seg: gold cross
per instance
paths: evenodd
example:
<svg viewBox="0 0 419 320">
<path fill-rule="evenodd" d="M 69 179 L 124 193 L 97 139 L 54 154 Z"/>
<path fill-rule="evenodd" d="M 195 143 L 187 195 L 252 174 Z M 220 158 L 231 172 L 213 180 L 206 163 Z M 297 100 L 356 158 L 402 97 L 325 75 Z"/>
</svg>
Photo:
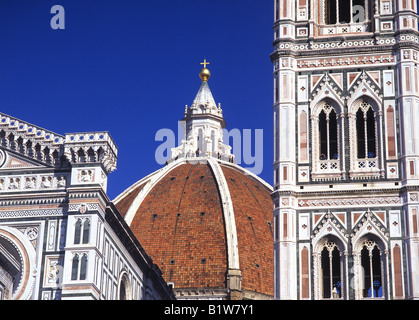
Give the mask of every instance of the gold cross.
<svg viewBox="0 0 419 320">
<path fill-rule="evenodd" d="M 200 64 L 205 66 L 203 67 L 206 68 L 206 66 L 210 64 L 210 63 L 206 61 L 206 60 L 205 58 L 203 63 Z"/>
</svg>

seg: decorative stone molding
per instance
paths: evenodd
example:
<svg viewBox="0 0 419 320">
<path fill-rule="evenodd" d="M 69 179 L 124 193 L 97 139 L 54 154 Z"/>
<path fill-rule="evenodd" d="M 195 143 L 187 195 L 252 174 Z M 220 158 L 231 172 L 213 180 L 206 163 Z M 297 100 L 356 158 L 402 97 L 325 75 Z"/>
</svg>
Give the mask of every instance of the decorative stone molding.
<svg viewBox="0 0 419 320">
<path fill-rule="evenodd" d="M 374 234 L 385 242 L 387 241 L 389 236 L 389 232 L 386 226 L 381 223 L 379 217 L 378 219 L 372 211 L 368 209 L 368 210 L 364 215 L 353 228 L 353 232 L 351 236 L 353 243 L 356 243 L 358 239 L 367 234 Z"/>
<path fill-rule="evenodd" d="M 29 175 L 9 176 L 0 176 L 0 191 L 15 192 L 24 191 L 49 190 L 56 190 L 65 189 L 67 185 L 68 175 L 66 174 L 59 175 L 51 174 L 27 174 Z"/>
<path fill-rule="evenodd" d="M 402 203 L 402 199 L 398 197 L 358 197 L 356 198 L 343 198 L 335 199 L 328 198 L 308 199 L 301 199 L 297 202 L 299 207 L 309 207 L 313 208 L 320 207 L 340 207 L 357 206 L 380 205 L 389 205 L 400 204 Z"/>
<path fill-rule="evenodd" d="M 98 163 L 102 164 L 108 174 L 116 169 L 117 153 L 117 148 L 108 132 L 91 132 L 71 134 L 67 134 L 65 137 L 30 124 L 4 114 L 0 113 L 0 145 L 13 153 L 16 153 L 36 162 L 39 162 L 49 167 L 63 165 L 62 161 L 62 155 L 64 155 L 69 163 Z M 6 156 L 3 150 L 0 154 L 0 167 L 4 165 Z"/>
<path fill-rule="evenodd" d="M 60 209 L 42 209 L 38 210 L 29 210 L 7 211 L 0 211 L 0 219 L 9 218 L 31 217 L 50 216 L 62 216 L 66 214 L 66 210 Z"/>
<path fill-rule="evenodd" d="M 204 300 L 202 299 L 215 300 L 224 300 L 228 297 L 228 293 L 226 288 L 221 288 L 217 289 L 211 288 L 210 289 L 206 288 L 174 288 L 173 290 L 177 299 L 180 300 L 194 300 L 198 299 Z"/>
<path fill-rule="evenodd" d="M 336 57 L 330 58 L 318 59 L 302 59 L 297 62 L 298 69 L 309 69 L 321 67 L 323 68 L 332 67 L 339 68 L 361 66 L 381 65 L 394 64 L 395 62 L 395 57 L 391 55 L 367 55 L 362 58 L 358 56 L 337 58 Z M 359 45 L 356 41 L 353 46 Z"/>
</svg>

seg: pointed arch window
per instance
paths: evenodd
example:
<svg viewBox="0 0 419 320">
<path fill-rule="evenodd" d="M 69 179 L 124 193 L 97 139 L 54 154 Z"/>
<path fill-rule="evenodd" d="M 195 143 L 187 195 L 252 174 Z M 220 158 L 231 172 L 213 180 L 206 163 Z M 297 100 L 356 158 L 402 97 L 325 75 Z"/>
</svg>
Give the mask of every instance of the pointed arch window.
<svg viewBox="0 0 419 320">
<path fill-rule="evenodd" d="M 75 254 L 72 260 L 72 267 L 71 280 L 76 280 L 78 279 L 78 275 L 79 259 L 79 255 Z"/>
<path fill-rule="evenodd" d="M 344 168 L 344 158 L 341 153 L 343 149 L 342 142 L 343 125 L 340 109 L 333 107 L 334 101 L 324 101 L 316 107 L 315 114 L 311 116 L 312 140 L 312 179 L 324 181 L 327 180 L 340 180 L 345 175 L 341 168 Z"/>
<path fill-rule="evenodd" d="M 380 250 L 375 242 L 371 240 L 368 240 L 364 242 L 361 252 L 361 275 L 362 293 L 364 298 L 383 298 L 383 283 L 381 267 L 381 260 L 380 256 L 381 254 Z"/>
<path fill-rule="evenodd" d="M 338 143 L 338 132 L 337 115 L 334 108 L 327 104 L 325 104 L 322 110 L 319 115 L 319 138 L 320 156 L 320 160 L 336 160 L 339 158 Z"/>
<path fill-rule="evenodd" d="M 90 225 L 90 220 L 88 219 L 86 219 L 83 224 L 83 235 L 82 242 L 83 244 L 87 244 L 89 243 Z"/>
<path fill-rule="evenodd" d="M 77 219 L 75 226 L 74 240 L 74 244 L 80 244 L 81 241 L 82 243 L 83 244 L 88 244 L 89 242 L 90 228 L 90 220 L 88 219 Z"/>
<path fill-rule="evenodd" d="M 84 254 L 81 259 L 80 266 L 80 273 L 79 280 L 86 280 L 87 262 L 87 256 L 88 255 Z"/>
<path fill-rule="evenodd" d="M 340 252 L 336 244 L 331 241 L 327 241 L 324 245 L 323 249 L 321 253 L 321 272 L 322 276 L 321 280 L 322 284 L 322 297 L 326 299 L 337 299 L 342 297 L 341 265 Z"/>
<path fill-rule="evenodd" d="M 76 254 L 73 256 L 72 263 L 71 280 L 75 281 L 78 280 L 86 280 L 87 270 L 87 263 L 88 259 L 87 258 L 87 254 L 83 253 L 80 258 L 80 254 Z"/>
<path fill-rule="evenodd" d="M 76 222 L 75 226 L 74 243 L 75 244 L 80 244 L 81 235 L 82 225 L 82 220 L 80 219 L 79 218 Z"/>
<path fill-rule="evenodd" d="M 363 101 L 361 105 L 356 114 L 356 120 L 357 142 L 357 158 L 360 159 L 376 158 L 377 156 L 376 126 L 375 114 L 371 106 L 367 102 Z"/>
<path fill-rule="evenodd" d="M 350 179 L 356 179 L 369 177 L 376 179 L 385 176 L 384 163 L 384 154 L 385 134 L 383 116 L 382 112 L 379 112 L 378 102 L 371 100 L 368 97 L 364 96 L 354 102 L 349 108 L 349 127 L 350 167 Z"/>
</svg>

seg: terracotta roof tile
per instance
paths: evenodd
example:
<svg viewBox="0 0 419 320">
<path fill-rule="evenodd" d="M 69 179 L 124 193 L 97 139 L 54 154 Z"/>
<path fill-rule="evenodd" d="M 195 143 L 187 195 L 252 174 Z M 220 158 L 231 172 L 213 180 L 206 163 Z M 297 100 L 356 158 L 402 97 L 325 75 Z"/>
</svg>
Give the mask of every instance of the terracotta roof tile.
<svg viewBox="0 0 419 320">
<path fill-rule="evenodd" d="M 186 164 L 176 168 L 167 174 L 152 190 L 144 200 L 133 221 L 131 227 L 146 251 L 160 267 L 167 282 L 174 282 L 176 287 L 225 287 L 225 273 L 227 268 L 225 231 L 219 193 L 210 169 L 207 165 L 195 164 L 197 165 Z"/>
<path fill-rule="evenodd" d="M 131 224 L 131 228 L 144 248 L 163 272 L 163 276 L 167 282 L 174 282 L 176 288 L 193 288 L 206 287 L 215 288 L 226 287 L 227 255 L 226 232 L 220 195 L 216 180 L 208 164 L 196 164 L 184 163 L 169 171 L 153 188 L 144 199 Z M 221 166 L 227 182 L 233 205 L 237 231 L 240 268 L 242 272 L 242 289 L 273 295 L 273 253 L 272 220 L 272 202 L 269 190 L 261 183 L 231 167 Z M 122 213 L 129 208 L 129 204 L 141 190 L 140 185 L 117 204 Z"/>
<path fill-rule="evenodd" d="M 260 183 L 254 180 L 250 177 L 230 167 L 222 166 L 223 171 L 228 184 L 229 189 L 233 204 L 238 238 L 240 268 L 242 272 L 242 289 L 246 290 L 255 291 L 269 295 L 273 295 L 273 246 L 272 213 L 273 207 L 270 192 Z"/>
<path fill-rule="evenodd" d="M 134 200 L 138 195 L 141 190 L 142 190 L 146 183 L 144 183 L 137 187 L 120 200 L 116 205 L 117 209 L 124 218 L 129 208 Z"/>
</svg>

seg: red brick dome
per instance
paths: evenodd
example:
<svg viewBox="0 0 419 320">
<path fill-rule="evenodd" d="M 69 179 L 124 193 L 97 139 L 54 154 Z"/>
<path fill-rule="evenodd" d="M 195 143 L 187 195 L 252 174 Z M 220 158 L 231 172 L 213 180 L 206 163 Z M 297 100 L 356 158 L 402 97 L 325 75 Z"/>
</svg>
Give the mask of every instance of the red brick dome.
<svg viewBox="0 0 419 320">
<path fill-rule="evenodd" d="M 178 298 L 204 297 L 267 299 L 273 297 L 273 240 L 271 186 L 256 176 L 234 164 L 223 161 L 202 158 L 200 162 L 189 162 L 184 158 L 171 163 L 162 169 L 144 178 L 129 188 L 115 199 L 114 203 L 146 251 L 160 268 L 166 281 L 172 283 Z"/>
</svg>

